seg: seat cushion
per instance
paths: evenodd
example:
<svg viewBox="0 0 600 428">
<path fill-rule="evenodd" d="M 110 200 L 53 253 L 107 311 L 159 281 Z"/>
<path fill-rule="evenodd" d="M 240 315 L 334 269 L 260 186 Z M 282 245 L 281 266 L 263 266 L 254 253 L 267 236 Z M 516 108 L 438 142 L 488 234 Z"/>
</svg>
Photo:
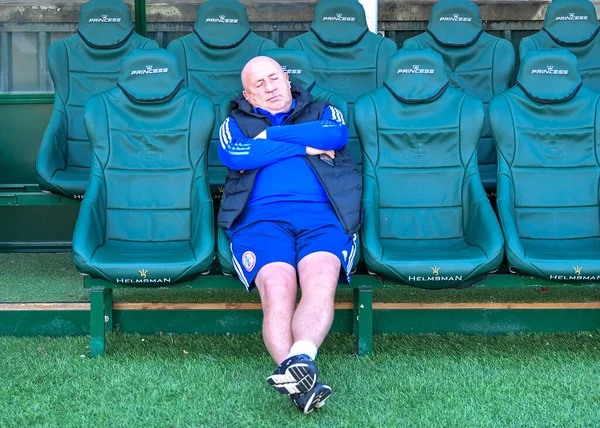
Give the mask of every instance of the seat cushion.
<svg viewBox="0 0 600 428">
<path fill-rule="evenodd" d="M 545 240 L 533 239 L 522 239 L 521 243 L 524 249 L 525 261 L 529 263 L 532 269 L 537 270 L 541 276 L 551 280 L 572 282 L 583 281 L 600 281 L 600 237 L 570 240 L 566 239 L 562 240 L 552 239 Z"/>
<path fill-rule="evenodd" d="M 482 270 L 480 269 L 489 264 L 489 258 L 480 248 L 469 244 L 463 237 L 458 239 L 404 240 L 382 240 L 383 254 L 377 266 L 369 263 L 369 269 L 373 269 L 387 277 L 397 280 L 399 279 L 405 283 L 423 288 L 444 288 L 464 284 L 470 278 L 476 279 L 478 275 L 472 275 L 478 271 L 480 276 L 488 273 L 493 267 Z"/>
<path fill-rule="evenodd" d="M 130 284 L 130 285 L 141 284 L 145 286 L 155 284 L 159 286 L 169 284 L 177 278 L 196 275 L 202 272 L 192 270 L 196 265 L 196 259 L 189 241 L 161 242 L 131 242 L 112 240 L 107 240 L 102 246 L 97 249 L 92 258 L 91 263 L 98 272 L 108 279 L 117 283 Z"/>
<path fill-rule="evenodd" d="M 85 167 L 68 166 L 63 170 L 56 171 L 52 178 L 52 182 L 54 186 L 59 189 L 62 189 L 64 193 L 75 199 L 82 199 L 88 183 L 90 169 Z"/>
</svg>

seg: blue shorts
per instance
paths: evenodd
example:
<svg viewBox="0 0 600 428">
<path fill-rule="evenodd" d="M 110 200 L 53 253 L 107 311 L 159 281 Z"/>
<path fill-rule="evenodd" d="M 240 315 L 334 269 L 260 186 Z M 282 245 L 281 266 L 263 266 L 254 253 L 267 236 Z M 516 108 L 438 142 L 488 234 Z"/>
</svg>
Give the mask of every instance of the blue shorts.
<svg viewBox="0 0 600 428">
<path fill-rule="evenodd" d="M 297 269 L 298 262 L 311 253 L 323 251 L 336 255 L 341 261 L 340 279 L 341 283 L 349 283 L 356 252 L 356 234 L 348 235 L 343 229 L 331 205 L 327 203 L 288 202 L 290 203 L 273 203 L 265 206 L 253 207 L 246 207 L 242 215 L 227 232 L 230 239 L 233 265 L 239 278 L 249 292 L 253 287 L 255 277 L 262 267 L 272 262 L 284 262 Z"/>
</svg>

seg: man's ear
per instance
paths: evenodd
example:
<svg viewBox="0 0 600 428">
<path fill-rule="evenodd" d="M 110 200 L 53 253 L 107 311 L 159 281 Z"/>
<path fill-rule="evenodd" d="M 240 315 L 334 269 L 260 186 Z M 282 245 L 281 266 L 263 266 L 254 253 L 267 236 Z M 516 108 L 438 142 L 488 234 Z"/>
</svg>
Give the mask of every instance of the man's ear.
<svg viewBox="0 0 600 428">
<path fill-rule="evenodd" d="M 247 101 L 248 99 L 248 93 L 244 90 L 242 93 L 242 94 Z"/>
</svg>

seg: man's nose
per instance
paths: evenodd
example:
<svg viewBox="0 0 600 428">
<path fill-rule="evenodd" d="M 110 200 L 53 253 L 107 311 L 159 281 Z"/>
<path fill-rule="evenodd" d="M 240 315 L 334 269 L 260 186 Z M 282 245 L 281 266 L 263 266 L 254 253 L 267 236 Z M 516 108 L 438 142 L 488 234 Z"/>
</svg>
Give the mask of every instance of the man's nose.
<svg viewBox="0 0 600 428">
<path fill-rule="evenodd" d="M 267 81 L 265 85 L 265 88 L 267 92 L 273 92 L 275 90 L 276 86 L 271 82 Z"/>
</svg>

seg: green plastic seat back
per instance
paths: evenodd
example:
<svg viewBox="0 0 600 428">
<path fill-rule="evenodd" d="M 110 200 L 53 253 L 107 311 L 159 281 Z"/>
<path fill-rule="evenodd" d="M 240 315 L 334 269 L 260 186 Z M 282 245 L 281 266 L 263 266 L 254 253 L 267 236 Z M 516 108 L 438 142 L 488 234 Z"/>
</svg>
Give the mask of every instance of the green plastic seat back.
<svg viewBox="0 0 600 428">
<path fill-rule="evenodd" d="M 578 61 L 579 71 L 585 86 L 600 93 L 600 38 L 598 34 L 600 27 L 596 14 L 594 4 L 587 0 L 554 0 L 547 9 L 542 30 L 528 37 L 522 39 L 519 48 L 519 54 L 522 59 L 529 51 L 558 48 L 566 48 L 574 54 Z"/>
<path fill-rule="evenodd" d="M 251 31 L 245 6 L 235 0 L 209 0 L 199 6 L 193 33 L 172 41 L 167 48 L 177 56 L 180 68 L 184 73 L 187 86 L 192 90 L 208 96 L 214 103 L 215 117 L 220 117 L 219 106 L 224 96 L 228 96 L 233 92 L 241 92 L 242 86 L 240 75 L 243 67 L 251 59 L 266 50 L 278 48 L 275 42 L 257 35 Z M 215 123 L 212 135 L 208 158 L 210 182 L 213 193 L 225 183 L 226 170 L 218 158 L 218 131 L 221 123 Z"/>
<path fill-rule="evenodd" d="M 363 152 L 363 206 L 365 210 L 362 230 L 364 259 L 369 270 L 408 284 L 429 288 L 442 288 L 479 280 L 499 264 L 503 256 L 502 233 L 480 181 L 476 159 L 476 150 L 484 120 L 483 102 L 449 85 L 442 57 L 431 49 L 403 50 L 397 52 L 390 60 L 383 87 L 360 97 L 356 104 L 356 125 Z"/>
<path fill-rule="evenodd" d="M 396 52 L 397 46 L 392 40 L 379 36 L 368 31 L 364 9 L 357 0 L 323 0 L 316 5 L 310 31 L 288 40 L 284 47 L 304 51 L 308 55 L 318 85 L 340 95 L 348 102 L 349 114 L 346 121 L 349 129 L 349 149 L 355 161 L 361 162 L 360 151 L 354 125 L 354 104 L 358 97 L 381 86 L 389 58 Z"/>
<path fill-rule="evenodd" d="M 39 156 L 57 156 L 61 158 L 52 160 L 44 159 L 38 162 L 38 179 L 42 186 L 69 196 L 82 195 L 86 189 L 78 184 L 71 185 L 67 182 L 54 183 L 56 170 L 63 170 L 70 167 L 82 169 L 89 169 L 91 158 L 91 148 L 84 125 L 83 116 L 84 105 L 92 95 L 115 87 L 119 73 L 121 61 L 125 55 L 137 48 L 150 49 L 158 48 L 157 42 L 135 34 L 128 6 L 120 0 L 92 0 L 81 7 L 77 33 L 69 37 L 55 41 L 50 47 L 48 56 L 50 71 L 55 87 L 54 115 L 62 117 L 62 121 L 51 121 L 51 127 L 63 122 L 65 130 L 50 130 L 56 134 L 65 135 L 64 141 L 59 142 L 60 148 L 41 147 Z"/>
<path fill-rule="evenodd" d="M 450 239 L 464 236 L 462 217 L 463 201 L 462 187 L 477 146 L 480 128 L 475 120 L 472 124 L 464 122 L 477 117 L 481 103 L 463 92 L 450 87 L 440 57 L 431 50 L 400 50 L 391 60 L 383 87 L 362 97 L 357 105 L 356 122 L 365 157 L 363 173 L 367 186 L 363 188 L 365 208 L 371 217 L 379 220 L 377 238 L 382 240 L 415 239 Z"/>
<path fill-rule="evenodd" d="M 102 276 L 114 280 L 128 273 L 138 277 L 137 271 L 127 271 L 119 255 L 126 259 L 132 248 L 143 248 L 137 256 L 144 268 L 161 278 L 168 277 L 174 282 L 208 268 L 214 256 L 214 236 L 212 206 L 208 185 L 206 166 L 206 152 L 214 120 L 213 104 L 209 99 L 184 87 L 183 74 L 179 72 L 176 56 L 163 49 L 151 51 L 136 50 L 124 59 L 117 87 L 94 97 L 86 104 L 85 121 L 94 153 L 89 190 L 84 199 L 74 237 L 74 253 L 80 254 L 79 269 L 101 270 Z M 88 204 L 102 221 L 94 225 L 95 233 L 86 233 L 79 223 L 89 210 Z M 82 250 L 92 238 L 89 236 L 101 236 L 96 250 L 87 253 Z M 114 260 L 102 260 L 102 270 L 95 263 L 96 258 L 114 256 Z M 188 256 L 180 261 L 177 252 Z M 152 265 L 152 254 L 157 261 Z"/>
<path fill-rule="evenodd" d="M 405 41 L 402 49 L 418 49 L 429 48 L 439 53 L 447 66 L 451 83 L 459 88 L 483 101 L 487 111 L 487 104 L 495 94 L 501 93 L 508 88 L 515 64 L 515 53 L 512 44 L 507 40 L 496 37 L 484 32 L 480 12 L 476 4 L 468 0 L 441 0 L 433 6 L 426 32 Z M 489 124 L 489 120 L 486 118 L 478 151 L 478 158 L 482 180 L 487 191 L 494 191 L 496 179 L 496 152 Z"/>
<path fill-rule="evenodd" d="M 515 87 L 493 99 L 490 106 L 491 123 L 498 147 L 499 159 L 498 209 L 506 239 L 507 253 L 511 266 L 524 273 L 547 276 L 550 265 L 533 268 L 527 259 L 537 258 L 527 252 L 528 245 L 536 246 L 540 243 L 558 242 L 557 250 L 566 245 L 568 240 L 576 240 L 581 243 L 600 237 L 599 194 L 600 169 L 598 123 L 598 94 L 582 86 L 575 56 L 565 49 L 531 51 L 523 58 Z M 573 273 L 570 265 L 576 262 L 567 261 L 566 272 Z M 545 254 L 549 258 L 559 258 L 550 250 Z"/>
</svg>

